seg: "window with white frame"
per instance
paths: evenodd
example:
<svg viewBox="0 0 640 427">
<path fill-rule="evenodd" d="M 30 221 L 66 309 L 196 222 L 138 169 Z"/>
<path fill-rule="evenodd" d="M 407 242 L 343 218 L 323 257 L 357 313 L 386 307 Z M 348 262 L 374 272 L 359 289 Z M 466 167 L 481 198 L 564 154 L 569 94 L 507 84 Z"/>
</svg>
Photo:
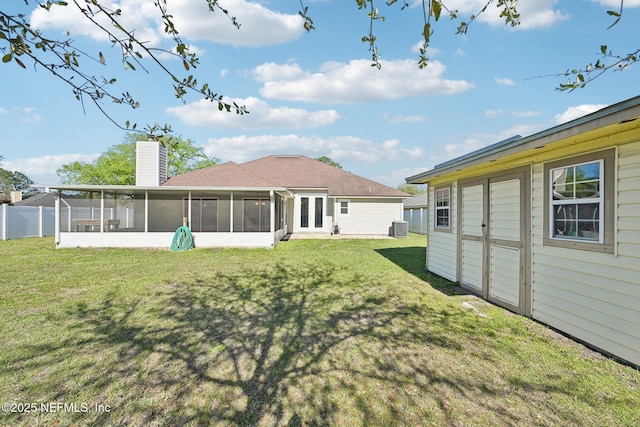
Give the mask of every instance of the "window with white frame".
<svg viewBox="0 0 640 427">
<path fill-rule="evenodd" d="M 544 245 L 553 246 L 609 253 L 613 253 L 614 207 L 614 183 L 615 149 L 610 149 L 545 164 L 545 213 L 544 220 L 545 228 Z"/>
<path fill-rule="evenodd" d="M 340 200 L 338 201 L 339 207 L 339 214 L 342 215 L 349 215 L 349 200 Z"/>
<path fill-rule="evenodd" d="M 450 230 L 451 210 L 451 187 L 435 188 L 435 230 Z"/>
<path fill-rule="evenodd" d="M 550 191 L 551 227 L 550 234 L 552 238 L 572 239 L 597 242 L 601 243 L 603 238 L 602 227 L 603 201 L 601 189 L 604 182 L 603 169 L 603 160 L 569 165 L 565 167 L 556 168 L 549 170 L 551 183 Z"/>
</svg>

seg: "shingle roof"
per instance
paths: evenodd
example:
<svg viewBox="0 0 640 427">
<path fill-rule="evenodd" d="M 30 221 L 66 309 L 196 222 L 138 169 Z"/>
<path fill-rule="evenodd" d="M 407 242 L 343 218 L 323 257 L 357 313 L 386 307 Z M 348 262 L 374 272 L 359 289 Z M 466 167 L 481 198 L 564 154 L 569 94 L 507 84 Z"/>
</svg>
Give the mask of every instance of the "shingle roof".
<svg viewBox="0 0 640 427">
<path fill-rule="evenodd" d="M 405 208 L 416 207 L 426 207 L 428 204 L 428 194 L 426 193 L 420 193 L 408 199 L 405 199 L 403 202 Z"/>
<path fill-rule="evenodd" d="M 239 165 L 234 162 L 229 162 L 178 175 L 169 179 L 163 186 L 205 186 L 228 187 L 244 187 L 269 188 L 274 186 L 273 184 L 251 172 L 250 170 Z"/>
<path fill-rule="evenodd" d="M 273 155 L 240 164 L 230 162 L 179 175 L 168 180 L 163 186 L 189 186 L 262 187 L 309 188 L 327 189 L 329 197 L 410 197 L 406 193 L 315 160 L 305 156 L 283 156 Z"/>
</svg>

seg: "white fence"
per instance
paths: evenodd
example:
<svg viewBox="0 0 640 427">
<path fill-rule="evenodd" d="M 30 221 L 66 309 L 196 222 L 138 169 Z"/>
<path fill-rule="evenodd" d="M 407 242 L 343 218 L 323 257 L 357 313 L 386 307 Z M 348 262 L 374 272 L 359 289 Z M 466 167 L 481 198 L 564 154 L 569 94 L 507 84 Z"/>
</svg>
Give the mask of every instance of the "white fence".
<svg viewBox="0 0 640 427">
<path fill-rule="evenodd" d="M 404 213 L 404 219 L 408 224 L 409 232 L 421 234 L 427 234 L 427 228 L 428 212 L 427 208 L 411 208 L 409 209 L 405 208 Z"/>
<path fill-rule="evenodd" d="M 50 207 L 14 206 L 4 204 L 0 206 L 0 240 L 6 240 L 30 237 L 42 237 L 54 235 L 55 214 L 54 208 Z"/>
</svg>

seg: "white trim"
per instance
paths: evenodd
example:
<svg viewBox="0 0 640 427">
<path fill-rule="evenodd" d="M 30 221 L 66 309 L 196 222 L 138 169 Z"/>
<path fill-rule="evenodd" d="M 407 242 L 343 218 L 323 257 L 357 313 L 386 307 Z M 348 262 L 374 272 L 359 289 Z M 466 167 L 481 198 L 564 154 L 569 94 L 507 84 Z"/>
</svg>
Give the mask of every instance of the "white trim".
<svg viewBox="0 0 640 427">
<path fill-rule="evenodd" d="M 337 216 L 340 217 L 347 217 L 351 215 L 351 200 L 349 199 L 336 199 L 336 204 Z M 342 210 L 342 203 L 347 203 L 347 213 L 343 213 Z"/>
</svg>

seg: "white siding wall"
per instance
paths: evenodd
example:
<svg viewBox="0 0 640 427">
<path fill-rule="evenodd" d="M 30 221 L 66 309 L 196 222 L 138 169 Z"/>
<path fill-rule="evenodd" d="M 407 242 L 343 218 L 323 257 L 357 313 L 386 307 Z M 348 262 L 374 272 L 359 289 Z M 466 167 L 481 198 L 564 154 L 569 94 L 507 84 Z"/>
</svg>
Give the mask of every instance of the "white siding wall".
<svg viewBox="0 0 640 427">
<path fill-rule="evenodd" d="M 341 234 L 352 235 L 364 234 L 379 235 L 389 235 L 389 229 L 392 225 L 393 221 L 401 221 L 403 218 L 403 208 L 402 199 L 349 199 L 349 211 L 348 215 L 341 215 L 339 205 L 335 205 L 335 221 L 338 225 Z M 337 202 L 348 199 L 336 198 Z"/>
<path fill-rule="evenodd" d="M 453 184 L 451 194 L 451 216 L 450 221 L 451 227 L 451 232 L 446 232 L 434 231 L 434 222 L 435 208 L 429 210 L 428 223 L 427 258 L 427 269 L 432 272 L 452 281 L 457 281 L 457 243 L 456 239 L 457 227 L 457 186 Z M 429 191 L 429 206 L 436 206 L 434 188 L 430 186 Z"/>
<path fill-rule="evenodd" d="M 621 146 L 619 150 L 617 177 L 617 215 L 616 236 L 617 254 L 604 254 L 586 251 L 543 246 L 543 164 L 534 165 L 532 189 L 533 194 L 532 275 L 532 313 L 533 317 L 602 349 L 636 364 L 640 363 L 640 142 Z"/>
</svg>

